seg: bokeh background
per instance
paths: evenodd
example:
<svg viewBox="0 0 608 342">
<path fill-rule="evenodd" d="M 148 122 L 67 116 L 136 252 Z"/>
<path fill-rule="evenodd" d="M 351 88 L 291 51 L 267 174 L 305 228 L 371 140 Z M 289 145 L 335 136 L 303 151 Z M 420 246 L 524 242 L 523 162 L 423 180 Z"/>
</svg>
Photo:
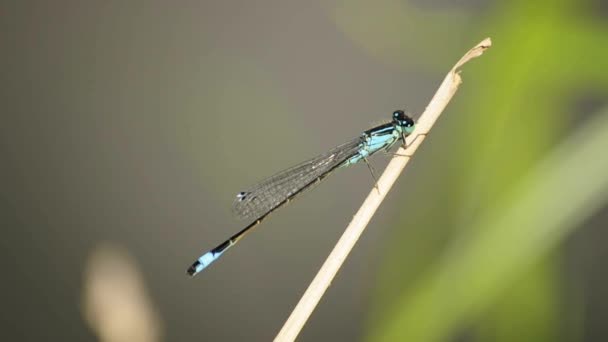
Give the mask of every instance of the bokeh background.
<svg viewBox="0 0 608 342">
<path fill-rule="evenodd" d="M 607 341 L 608 281 L 605 263 L 608 253 L 608 4 L 603 0 L 315 1 L 57 1 L 5 1 L 0 7 L 1 108 L 2 238 L 2 340 L 9 341 L 266 341 L 274 337 L 373 184 L 365 165 L 342 170 L 277 214 L 201 275 L 191 280 L 184 271 L 195 258 L 247 224 L 231 217 L 230 206 L 236 192 L 275 172 L 324 151 L 389 118 L 395 108 L 421 113 L 446 73 L 467 50 L 489 35 L 495 46 L 463 68 L 464 84 L 377 214 L 299 337 L 302 341 Z M 389 158 L 377 155 L 372 162 L 381 171 Z"/>
</svg>

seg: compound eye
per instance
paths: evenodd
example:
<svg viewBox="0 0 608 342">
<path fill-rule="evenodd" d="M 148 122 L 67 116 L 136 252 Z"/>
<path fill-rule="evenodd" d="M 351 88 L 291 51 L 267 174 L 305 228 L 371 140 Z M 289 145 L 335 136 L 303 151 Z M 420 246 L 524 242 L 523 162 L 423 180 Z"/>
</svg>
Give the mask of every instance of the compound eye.
<svg viewBox="0 0 608 342">
<path fill-rule="evenodd" d="M 411 118 L 407 116 L 406 115 L 403 121 L 403 125 L 406 127 L 410 127 L 414 126 L 414 120 Z"/>
<path fill-rule="evenodd" d="M 404 119 L 405 115 L 404 111 L 400 110 L 396 110 L 395 112 L 394 110 L 393 117 L 394 119 L 400 121 Z"/>
</svg>

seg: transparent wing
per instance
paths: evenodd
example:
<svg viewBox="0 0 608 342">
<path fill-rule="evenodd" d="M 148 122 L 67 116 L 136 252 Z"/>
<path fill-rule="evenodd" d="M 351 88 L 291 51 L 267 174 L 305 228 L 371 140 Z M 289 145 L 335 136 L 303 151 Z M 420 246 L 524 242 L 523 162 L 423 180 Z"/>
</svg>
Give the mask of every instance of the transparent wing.
<svg viewBox="0 0 608 342">
<path fill-rule="evenodd" d="M 300 193 L 313 185 L 327 174 L 337 168 L 345 161 L 356 154 L 362 141 L 361 136 L 351 141 L 338 146 L 323 154 L 285 170 L 278 173 L 264 180 L 247 190 L 238 193 L 233 205 L 233 211 L 235 215 L 241 218 L 258 218 L 284 204 L 286 200 Z"/>
</svg>

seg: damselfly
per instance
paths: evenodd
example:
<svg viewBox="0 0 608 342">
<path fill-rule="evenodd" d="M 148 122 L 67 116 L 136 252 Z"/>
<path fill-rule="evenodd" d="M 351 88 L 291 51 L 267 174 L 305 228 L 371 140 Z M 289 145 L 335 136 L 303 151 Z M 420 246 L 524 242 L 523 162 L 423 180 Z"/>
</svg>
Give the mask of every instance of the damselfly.
<svg viewBox="0 0 608 342">
<path fill-rule="evenodd" d="M 254 218 L 253 222 L 215 248 L 199 257 L 187 270 L 188 275 L 194 276 L 220 257 L 226 250 L 233 246 L 249 232 L 258 225 L 274 211 L 288 203 L 298 195 L 320 182 L 334 170 L 364 161 L 369 164 L 366 158 L 384 149 L 387 153 L 395 143 L 401 139 L 405 145 L 405 138 L 413 132 L 415 124 L 413 119 L 402 111 L 398 110 L 393 113 L 391 121 L 363 132 L 360 136 L 323 154 L 274 175 L 247 190 L 238 193 L 233 204 L 234 213 L 243 218 Z"/>
</svg>

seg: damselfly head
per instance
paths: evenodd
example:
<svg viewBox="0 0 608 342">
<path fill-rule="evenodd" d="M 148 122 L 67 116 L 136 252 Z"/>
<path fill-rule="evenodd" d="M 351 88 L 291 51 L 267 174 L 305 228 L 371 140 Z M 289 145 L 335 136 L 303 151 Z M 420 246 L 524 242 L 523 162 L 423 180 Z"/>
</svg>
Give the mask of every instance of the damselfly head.
<svg viewBox="0 0 608 342">
<path fill-rule="evenodd" d="M 396 110 L 393 114 L 393 122 L 398 125 L 404 128 L 407 133 L 411 133 L 413 130 L 415 125 L 414 120 L 403 111 L 401 110 Z"/>
</svg>

